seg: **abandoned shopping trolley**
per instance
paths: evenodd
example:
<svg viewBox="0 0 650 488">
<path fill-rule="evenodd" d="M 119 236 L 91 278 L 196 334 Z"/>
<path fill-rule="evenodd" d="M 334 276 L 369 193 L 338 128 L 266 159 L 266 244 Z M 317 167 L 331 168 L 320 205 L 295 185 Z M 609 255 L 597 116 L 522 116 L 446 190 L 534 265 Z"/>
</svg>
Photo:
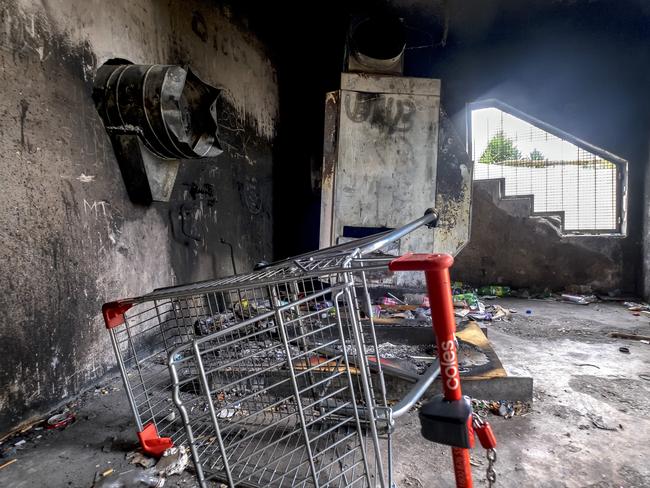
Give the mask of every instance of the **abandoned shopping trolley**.
<svg viewBox="0 0 650 488">
<path fill-rule="evenodd" d="M 147 295 L 106 304 L 103 308 L 143 450 L 156 456 L 172 445 L 185 445 L 190 449 L 200 486 L 211 480 L 233 487 L 294 486 L 335 487 L 393 487 L 391 432 L 394 418 L 409 410 L 441 371 L 433 365 L 400 403 L 389 407 L 374 328 L 367 282 L 394 269 L 416 269 L 413 257 L 399 258 L 382 252 L 416 229 L 434 225 L 438 216 L 430 210 L 423 217 L 399 229 L 292 258 L 243 275 L 157 290 Z M 455 371 L 443 370 L 442 375 L 459 381 L 454 347 Z M 465 453 L 455 467 L 469 470 L 467 449 Z M 362 316 L 370 319 L 362 327 Z"/>
</svg>

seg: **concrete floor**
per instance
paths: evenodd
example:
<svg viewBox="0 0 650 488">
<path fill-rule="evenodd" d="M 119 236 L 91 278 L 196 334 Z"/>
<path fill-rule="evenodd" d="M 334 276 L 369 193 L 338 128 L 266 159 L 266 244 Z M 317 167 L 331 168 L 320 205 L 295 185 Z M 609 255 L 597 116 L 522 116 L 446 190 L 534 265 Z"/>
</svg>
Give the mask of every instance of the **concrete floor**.
<svg viewBox="0 0 650 488">
<path fill-rule="evenodd" d="M 498 439 L 497 486 L 505 487 L 578 488 L 650 487 L 650 419 L 650 345 L 634 341 L 608 338 L 607 333 L 614 330 L 650 335 L 650 320 L 646 317 L 635 317 L 620 304 L 608 303 L 581 306 L 550 301 L 503 299 L 496 302 L 519 311 L 512 320 L 489 324 L 489 337 L 508 371 L 516 375 L 532 376 L 535 381 L 535 400 L 532 410 L 526 416 L 507 419 L 489 416 Z M 117 473 L 134 468 L 125 461 L 125 453 L 134 448 L 134 427 L 118 380 L 105 384 L 106 393 L 91 391 L 74 406 L 78 420 L 64 431 L 39 431 L 26 433 L 24 447 L 8 458 L 0 459 L 0 464 L 16 457 L 16 462 L 0 470 L 0 487 L 91 487 L 95 473 L 113 467 Z M 417 414 L 411 413 L 398 421 L 394 452 L 396 480 L 400 488 L 454 487 L 449 449 L 428 443 L 420 438 Z M 475 486 L 484 486 L 484 451 L 478 447 L 472 454 Z M 169 479 L 165 486 L 193 486 L 192 475 L 187 473 Z M 619 352 L 620 346 L 628 346 L 630 354 Z"/>
</svg>

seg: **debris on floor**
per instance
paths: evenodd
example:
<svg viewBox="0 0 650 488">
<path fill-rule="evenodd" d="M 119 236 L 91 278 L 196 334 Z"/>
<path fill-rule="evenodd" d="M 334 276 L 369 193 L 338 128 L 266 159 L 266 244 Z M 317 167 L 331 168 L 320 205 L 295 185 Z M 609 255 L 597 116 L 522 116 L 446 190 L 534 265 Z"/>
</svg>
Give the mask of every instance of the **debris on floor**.
<svg viewBox="0 0 650 488">
<path fill-rule="evenodd" d="M 511 291 L 511 288 L 507 286 L 493 285 L 488 286 L 484 286 L 479 288 L 476 292 L 484 298 L 489 297 L 504 297 L 510 295 Z"/>
<path fill-rule="evenodd" d="M 452 287 L 452 297 L 455 310 L 455 316 L 463 320 L 486 321 L 509 320 L 516 311 L 494 304 L 487 305 L 481 300 L 492 300 L 518 294 L 519 292 L 507 286 L 497 285 L 484 286 L 477 289 L 460 282 L 453 282 Z M 372 305 L 371 312 L 376 324 L 393 325 L 401 325 L 404 320 L 418 322 L 422 322 L 422 325 L 430 325 L 431 317 L 430 305 L 428 297 L 425 293 L 405 293 L 402 298 L 392 292 L 387 294 Z M 542 298 L 548 298 L 552 295 L 546 290 L 541 294 L 536 295 Z M 598 300 L 594 297 L 587 297 L 583 300 Z M 526 297 L 535 296 L 526 291 Z"/>
<path fill-rule="evenodd" d="M 0 470 L 5 468 L 11 465 L 17 461 L 17 459 L 15 458 L 1 464 L 0 465 Z"/>
<path fill-rule="evenodd" d="M 126 456 L 126 460 L 131 464 L 138 465 L 146 469 L 150 468 L 157 463 L 155 459 L 147 456 L 137 449 L 136 451 L 129 452 Z"/>
<path fill-rule="evenodd" d="M 70 410 L 71 404 L 59 413 L 52 415 L 47 418 L 36 419 L 23 427 L 0 438 L 0 458 L 5 459 L 16 455 L 18 451 L 34 445 L 42 440 L 44 435 L 55 435 L 57 431 L 65 429 L 76 421 L 76 415 Z"/>
<path fill-rule="evenodd" d="M 46 423 L 46 429 L 60 429 L 64 428 L 68 426 L 74 422 L 76 418 L 72 412 L 68 411 L 64 411 L 63 413 L 51 416 Z"/>
<path fill-rule="evenodd" d="M 472 399 L 472 410 L 480 416 L 485 417 L 489 413 L 508 419 L 517 416 L 526 416 L 530 411 L 532 405 L 528 402 L 520 402 L 522 401 L 511 402 L 503 400 L 498 401 L 488 400 Z"/>
<path fill-rule="evenodd" d="M 650 305 L 649 305 L 645 303 L 640 303 L 627 301 L 622 304 L 630 311 L 635 312 L 650 311 Z"/>
<path fill-rule="evenodd" d="M 147 470 L 130 470 L 116 475 L 112 472 L 108 473 L 104 477 L 103 473 L 98 475 L 97 479 L 93 485 L 93 488 L 142 488 L 146 487 L 153 488 L 161 488 L 164 486 L 166 479 L 156 474 L 155 467 Z"/>
<path fill-rule="evenodd" d="M 154 458 L 148 456 L 137 450 L 131 451 L 126 454 L 126 459 L 129 463 L 146 469 L 131 469 L 119 474 L 115 475 L 112 468 L 97 474 L 93 488 L 112 488 L 163 487 L 168 477 L 182 474 L 186 469 L 190 459 L 188 451 L 185 446 L 167 448 L 158 461 Z"/>
<path fill-rule="evenodd" d="M 161 476 L 169 477 L 170 476 L 180 474 L 186 469 L 190 459 L 186 446 L 170 447 L 163 454 L 163 455 L 157 463 L 154 470 Z"/>
<path fill-rule="evenodd" d="M 562 294 L 561 297 L 562 301 L 564 301 L 581 305 L 588 305 L 591 303 L 597 302 L 598 298 L 594 295 L 580 295 L 566 294 Z"/>
</svg>

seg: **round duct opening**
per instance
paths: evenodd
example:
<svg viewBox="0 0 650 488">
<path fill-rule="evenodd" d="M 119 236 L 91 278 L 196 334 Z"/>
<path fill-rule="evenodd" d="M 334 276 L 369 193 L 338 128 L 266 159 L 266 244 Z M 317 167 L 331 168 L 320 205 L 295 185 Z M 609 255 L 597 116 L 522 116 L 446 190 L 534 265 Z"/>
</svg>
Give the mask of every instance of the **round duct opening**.
<svg viewBox="0 0 650 488">
<path fill-rule="evenodd" d="M 382 15 L 369 17 L 361 21 L 354 26 L 350 35 L 350 45 L 352 53 L 359 63 L 374 69 L 388 69 L 400 62 L 404 52 L 406 41 L 405 29 L 401 19 L 390 16 Z"/>
</svg>

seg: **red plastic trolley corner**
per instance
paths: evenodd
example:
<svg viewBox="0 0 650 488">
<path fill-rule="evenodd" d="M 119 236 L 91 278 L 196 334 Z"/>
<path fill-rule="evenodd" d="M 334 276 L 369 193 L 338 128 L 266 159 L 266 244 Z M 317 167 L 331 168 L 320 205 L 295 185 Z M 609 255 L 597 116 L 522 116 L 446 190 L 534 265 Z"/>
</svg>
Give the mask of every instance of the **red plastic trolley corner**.
<svg viewBox="0 0 650 488">
<path fill-rule="evenodd" d="M 173 447 L 173 442 L 171 438 L 167 437 L 160 437 L 155 425 L 151 422 L 148 422 L 145 426 L 142 431 L 137 433 L 138 438 L 143 452 L 154 457 L 161 457 L 166 449 Z"/>
<path fill-rule="evenodd" d="M 105 303 L 102 307 L 102 312 L 107 329 L 111 329 L 125 323 L 124 313 L 132 307 L 132 303 L 124 301 L 116 301 Z"/>
</svg>

